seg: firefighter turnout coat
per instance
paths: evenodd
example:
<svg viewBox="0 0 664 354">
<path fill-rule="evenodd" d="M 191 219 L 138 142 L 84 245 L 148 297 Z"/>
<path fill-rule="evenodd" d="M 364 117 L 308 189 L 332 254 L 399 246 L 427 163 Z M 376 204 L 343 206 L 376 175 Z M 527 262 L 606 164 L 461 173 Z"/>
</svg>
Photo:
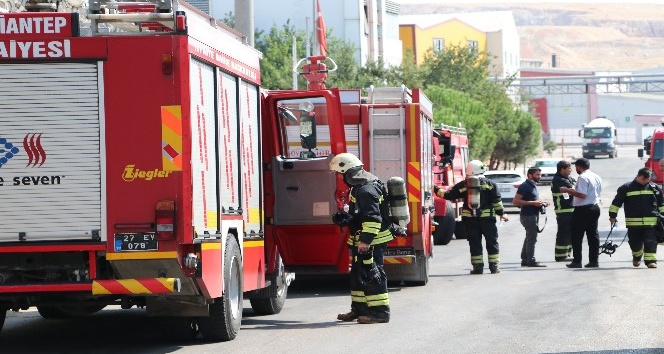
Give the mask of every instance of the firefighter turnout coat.
<svg viewBox="0 0 664 354">
<path fill-rule="evenodd" d="M 574 210 L 573 201 L 573 196 L 568 194 L 566 199 L 560 191 L 560 187 L 564 187 L 573 189 L 576 181 L 573 177 L 566 177 L 558 172 L 553 176 L 551 187 L 554 209 L 557 220 L 557 227 L 555 251 L 554 257 L 556 261 L 564 261 L 571 254 L 572 248 L 571 244 L 572 222 L 572 218 Z"/>
<path fill-rule="evenodd" d="M 497 186 L 494 182 L 484 177 L 480 177 L 480 202 L 479 207 L 477 210 L 477 216 L 483 218 L 489 217 L 495 219 L 495 215 L 503 215 L 504 211 L 501 199 L 501 195 L 498 191 Z M 436 194 L 440 197 L 449 200 L 463 199 L 464 200 L 462 212 L 462 217 L 473 217 L 473 211 L 470 207 L 468 201 L 468 194 L 467 181 L 463 180 L 455 185 L 449 190 L 446 192 L 441 189 L 436 188 Z"/>
<path fill-rule="evenodd" d="M 482 268 L 484 263 L 483 259 L 482 234 L 486 240 L 486 246 L 489 264 L 497 265 L 500 261 L 498 239 L 498 235 L 495 215 L 504 215 L 504 210 L 499 192 L 496 183 L 482 176 L 479 176 L 480 194 L 480 200 L 478 209 L 474 214 L 469 205 L 467 180 L 463 180 L 455 185 L 448 191 L 434 187 L 434 192 L 440 197 L 449 200 L 463 199 L 462 218 L 470 248 L 471 262 L 475 270 Z"/>
<path fill-rule="evenodd" d="M 351 217 L 348 243 L 351 248 L 352 262 L 350 278 L 351 278 L 351 311 L 360 316 L 368 316 L 385 321 L 389 319 L 390 313 L 386 274 L 384 268 L 384 253 L 388 242 L 394 238 L 391 231 L 391 220 L 386 190 L 380 180 L 370 173 L 363 170 L 347 172 L 344 176 L 346 183 L 351 186 L 349 209 Z M 356 246 L 360 241 L 371 245 L 369 252 L 359 253 Z"/>
<path fill-rule="evenodd" d="M 653 183 L 643 185 L 634 180 L 619 187 L 616 195 L 609 209 L 609 218 L 616 218 L 619 208 L 624 204 L 625 223 L 628 229 L 629 243 L 632 253 L 634 266 L 639 266 L 642 257 L 648 267 L 657 262 L 656 252 L 657 250 L 657 241 L 655 229 L 659 221 L 658 213 L 664 213 L 664 199 L 660 187 Z"/>
<path fill-rule="evenodd" d="M 624 205 L 625 223 L 627 228 L 640 227 L 649 227 L 654 228 L 658 221 L 657 212 L 664 213 L 664 201 L 661 188 L 653 183 L 642 185 L 635 180 L 624 184 L 618 188 L 617 193 L 609 209 L 609 218 L 616 218 L 619 208 Z"/>
</svg>

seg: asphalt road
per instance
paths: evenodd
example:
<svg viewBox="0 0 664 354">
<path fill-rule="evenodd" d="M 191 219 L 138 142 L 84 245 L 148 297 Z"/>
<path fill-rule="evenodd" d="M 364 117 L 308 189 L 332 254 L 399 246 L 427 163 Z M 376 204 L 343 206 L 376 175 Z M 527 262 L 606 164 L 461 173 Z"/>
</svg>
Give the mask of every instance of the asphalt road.
<svg viewBox="0 0 664 354">
<path fill-rule="evenodd" d="M 241 332 L 235 341 L 224 343 L 173 343 L 162 337 L 158 329 L 159 320 L 145 317 L 140 310 L 107 309 L 96 315 L 74 320 L 44 320 L 34 311 L 11 314 L 2 333 L 0 353 L 262 353 L 598 353 L 664 353 L 664 337 L 660 332 L 664 309 L 664 269 L 632 268 L 629 246 L 625 242 L 612 257 L 600 255 L 600 269 L 567 269 L 564 264 L 553 262 L 556 225 L 554 213 L 549 209 L 549 219 L 537 245 L 536 257 L 548 268 L 524 268 L 520 266 L 520 251 L 524 236 L 517 214 L 509 214 L 510 221 L 499 228 L 502 265 L 500 274 L 469 275 L 470 263 L 466 240 L 453 240 L 448 246 L 436 246 L 428 285 L 421 287 L 390 287 L 392 318 L 389 324 L 367 325 L 336 322 L 336 314 L 349 310 L 349 291 L 346 278 L 316 280 L 297 278 L 291 288 L 283 313 L 263 317 L 253 316 L 250 306 L 246 304 Z M 622 148 L 617 159 L 591 159 L 591 169 L 604 178 L 603 206 L 600 221 L 602 243 L 609 231 L 608 208 L 618 186 L 632 179 L 643 162 L 636 157 L 637 146 Z M 612 234 L 612 241 L 619 244 L 625 232 L 621 211 L 618 228 Z M 542 199 L 550 199 L 549 186 L 540 186 Z M 587 246 L 584 240 L 584 261 L 587 261 Z M 566 156 L 575 154 L 574 149 L 568 149 Z"/>
</svg>

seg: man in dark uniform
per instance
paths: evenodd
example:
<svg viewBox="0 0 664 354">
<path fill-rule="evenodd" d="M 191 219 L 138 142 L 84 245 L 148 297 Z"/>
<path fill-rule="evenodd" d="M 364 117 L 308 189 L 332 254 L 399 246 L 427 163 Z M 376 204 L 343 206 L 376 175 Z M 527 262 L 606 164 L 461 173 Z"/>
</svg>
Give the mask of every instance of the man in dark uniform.
<svg viewBox="0 0 664 354">
<path fill-rule="evenodd" d="M 351 311 L 337 316 L 340 321 L 355 321 L 368 324 L 389 322 L 390 313 L 386 274 L 384 270 L 384 255 L 387 244 L 393 237 L 390 227 L 392 223 L 386 198 L 385 188 L 382 183 L 377 177 L 363 169 L 363 164 L 355 155 L 348 153 L 341 153 L 332 159 L 329 166 L 330 170 L 342 174 L 345 182 L 351 188 L 349 210 L 350 218 L 350 232 L 348 241 L 353 259 L 350 276 L 351 280 Z"/>
<path fill-rule="evenodd" d="M 642 257 L 647 268 L 657 268 L 657 260 L 656 256 L 657 242 L 655 231 L 659 213 L 664 213 L 664 199 L 661 188 L 650 181 L 652 172 L 649 168 L 641 168 L 638 172 L 636 178 L 632 181 L 624 184 L 618 188 L 617 193 L 609 209 L 609 219 L 612 226 L 616 221 L 618 211 L 624 203 L 625 224 L 628 230 L 629 242 L 633 258 L 633 267 L 639 267 Z"/>
<path fill-rule="evenodd" d="M 562 159 L 557 165 L 557 172 L 553 178 L 551 188 L 553 199 L 554 210 L 556 214 L 557 224 L 557 229 L 555 249 L 555 261 L 559 262 L 564 261 L 571 255 L 571 234 L 572 218 L 574 210 L 573 199 L 568 193 L 561 193 L 560 187 L 573 188 L 576 181 L 571 175 L 572 170 L 571 163 Z"/>
<path fill-rule="evenodd" d="M 459 182 L 446 192 L 438 186 L 434 186 L 434 193 L 440 197 L 449 200 L 464 199 L 462 218 L 470 248 L 472 269 L 469 274 L 482 274 L 484 266 L 482 240 L 482 234 L 486 240 L 486 247 L 488 255 L 489 268 L 492 274 L 500 273 L 499 264 L 500 260 L 497 228 L 495 215 L 499 215 L 503 221 L 509 220 L 505 216 L 500 194 L 495 183 L 484 177 L 485 167 L 481 161 L 475 160 L 469 162 L 466 168 L 467 179 Z M 472 185 L 472 179 L 478 179 L 476 186 Z M 475 200 L 479 196 L 479 201 Z"/>
</svg>

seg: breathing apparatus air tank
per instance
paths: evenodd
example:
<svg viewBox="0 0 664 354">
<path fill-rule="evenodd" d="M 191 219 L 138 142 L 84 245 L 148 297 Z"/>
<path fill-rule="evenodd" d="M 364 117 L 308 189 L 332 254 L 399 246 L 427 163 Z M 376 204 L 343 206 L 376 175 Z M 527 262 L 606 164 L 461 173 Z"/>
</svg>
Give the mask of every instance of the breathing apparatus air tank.
<svg viewBox="0 0 664 354">
<path fill-rule="evenodd" d="M 390 177 L 387 182 L 387 188 L 389 196 L 388 200 L 390 211 L 393 221 L 403 227 L 404 227 L 410 222 L 410 216 L 407 197 L 405 182 L 401 177 Z"/>
<path fill-rule="evenodd" d="M 466 176 L 467 198 L 467 205 L 471 210 L 473 216 L 477 216 L 477 212 L 480 206 L 480 180 L 479 176 L 474 175 Z"/>
</svg>

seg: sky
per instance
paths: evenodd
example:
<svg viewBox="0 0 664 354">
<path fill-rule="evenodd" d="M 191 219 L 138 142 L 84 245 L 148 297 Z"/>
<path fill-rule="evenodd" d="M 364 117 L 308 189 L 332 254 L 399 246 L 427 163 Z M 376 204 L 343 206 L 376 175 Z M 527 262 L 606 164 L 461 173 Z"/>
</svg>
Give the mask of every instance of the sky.
<svg viewBox="0 0 664 354">
<path fill-rule="evenodd" d="M 450 4 L 473 3 L 498 4 L 527 3 L 587 3 L 604 4 L 608 3 L 627 4 L 664 4 L 664 0 L 391 0 L 398 3 L 405 4 L 419 3 L 440 4 Z"/>
</svg>

